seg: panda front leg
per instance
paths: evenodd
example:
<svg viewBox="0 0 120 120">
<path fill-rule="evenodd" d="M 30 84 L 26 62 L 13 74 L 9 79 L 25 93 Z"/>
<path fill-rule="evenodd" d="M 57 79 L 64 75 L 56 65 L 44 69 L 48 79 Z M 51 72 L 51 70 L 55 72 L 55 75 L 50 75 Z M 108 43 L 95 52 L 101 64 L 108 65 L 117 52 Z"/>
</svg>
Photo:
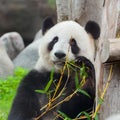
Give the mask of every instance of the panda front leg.
<svg viewBox="0 0 120 120">
<path fill-rule="evenodd" d="M 41 74 L 38 71 L 34 70 L 32 70 L 32 71 L 28 73 L 28 74 L 21 82 L 18 88 L 18 89 L 15 99 L 14 99 L 10 113 L 8 117 L 8 120 L 34 120 L 34 118 L 36 118 L 40 113 L 40 106 L 39 99 L 35 90 L 40 88 L 41 86 L 42 88 L 42 82 L 40 81 L 40 77 L 41 79 L 45 76 Z M 40 120 L 42 120 L 41 118 Z"/>
</svg>

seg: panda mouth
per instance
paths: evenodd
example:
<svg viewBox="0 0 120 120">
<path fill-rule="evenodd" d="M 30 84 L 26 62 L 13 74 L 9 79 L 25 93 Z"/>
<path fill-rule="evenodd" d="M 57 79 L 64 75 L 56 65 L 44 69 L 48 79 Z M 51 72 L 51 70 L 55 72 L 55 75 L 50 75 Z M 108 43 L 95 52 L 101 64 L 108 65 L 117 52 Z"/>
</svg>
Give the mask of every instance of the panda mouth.
<svg viewBox="0 0 120 120">
<path fill-rule="evenodd" d="M 53 63 L 58 66 L 64 66 L 65 64 L 65 62 L 63 61 L 54 61 Z"/>
</svg>

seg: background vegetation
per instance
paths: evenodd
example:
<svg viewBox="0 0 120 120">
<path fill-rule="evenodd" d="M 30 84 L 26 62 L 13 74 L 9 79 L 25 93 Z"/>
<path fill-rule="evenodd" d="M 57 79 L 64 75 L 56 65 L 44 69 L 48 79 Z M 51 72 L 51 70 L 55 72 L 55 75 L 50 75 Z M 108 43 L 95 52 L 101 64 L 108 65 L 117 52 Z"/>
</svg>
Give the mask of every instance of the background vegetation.
<svg viewBox="0 0 120 120">
<path fill-rule="evenodd" d="M 7 118 L 11 105 L 13 99 L 15 95 L 18 85 L 20 81 L 28 72 L 28 70 L 21 68 L 17 68 L 15 71 L 13 76 L 9 76 L 8 78 L 4 80 L 5 79 L 0 79 L 0 120 L 7 120 Z"/>
</svg>

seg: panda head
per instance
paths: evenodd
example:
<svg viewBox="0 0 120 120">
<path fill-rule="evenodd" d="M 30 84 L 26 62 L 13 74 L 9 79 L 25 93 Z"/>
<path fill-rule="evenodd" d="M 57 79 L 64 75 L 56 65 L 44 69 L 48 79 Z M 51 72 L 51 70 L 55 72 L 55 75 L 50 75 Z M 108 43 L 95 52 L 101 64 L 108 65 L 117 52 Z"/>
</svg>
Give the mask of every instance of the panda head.
<svg viewBox="0 0 120 120">
<path fill-rule="evenodd" d="M 54 25 L 51 18 L 46 18 L 43 23 L 42 28 L 43 37 L 40 40 L 39 53 L 40 57 L 35 67 L 36 69 L 40 71 L 42 70 L 46 70 L 50 71 L 53 67 L 56 71 L 62 68 L 64 64 L 66 59 L 69 61 L 73 61 L 74 60 L 79 56 L 83 56 L 90 60 L 94 65 L 95 49 L 94 40 L 99 38 L 100 33 L 100 29 L 98 24 L 92 21 L 90 21 L 86 24 L 85 28 L 81 26 L 77 23 L 73 21 L 65 21 Z"/>
</svg>

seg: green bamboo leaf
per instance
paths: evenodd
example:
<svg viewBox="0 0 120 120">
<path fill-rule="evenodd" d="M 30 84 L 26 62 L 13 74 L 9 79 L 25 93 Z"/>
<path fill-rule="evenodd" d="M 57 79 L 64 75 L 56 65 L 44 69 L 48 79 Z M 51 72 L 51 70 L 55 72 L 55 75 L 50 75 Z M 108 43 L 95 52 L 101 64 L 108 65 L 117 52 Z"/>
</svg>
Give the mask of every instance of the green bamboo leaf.
<svg viewBox="0 0 120 120">
<path fill-rule="evenodd" d="M 79 113 L 76 118 L 79 118 L 80 116 L 85 115 L 87 119 L 87 120 L 91 120 L 90 114 L 84 111 L 83 111 Z"/>
<path fill-rule="evenodd" d="M 65 119 L 63 120 L 73 120 L 70 118 L 64 113 L 60 111 L 57 112 Z"/>
<path fill-rule="evenodd" d="M 80 75 L 82 79 L 85 75 L 86 78 L 88 75 L 86 71 L 86 67 L 84 63 L 83 63 L 81 68 L 80 69 Z"/>
<path fill-rule="evenodd" d="M 99 120 L 98 116 L 98 112 L 95 116 L 95 120 Z"/>
<path fill-rule="evenodd" d="M 53 81 L 54 70 L 53 68 L 50 75 L 50 79 L 45 88 L 45 92 L 47 93 Z"/>
<path fill-rule="evenodd" d="M 89 94 L 84 90 L 80 89 L 77 89 L 77 91 L 87 96 L 87 97 L 91 98 Z"/>
<path fill-rule="evenodd" d="M 76 71 L 75 76 L 75 83 L 76 89 L 79 89 L 79 84 L 78 73 Z"/>
<path fill-rule="evenodd" d="M 40 93 L 45 94 L 47 92 L 44 90 L 36 90 L 34 91 Z"/>
</svg>

